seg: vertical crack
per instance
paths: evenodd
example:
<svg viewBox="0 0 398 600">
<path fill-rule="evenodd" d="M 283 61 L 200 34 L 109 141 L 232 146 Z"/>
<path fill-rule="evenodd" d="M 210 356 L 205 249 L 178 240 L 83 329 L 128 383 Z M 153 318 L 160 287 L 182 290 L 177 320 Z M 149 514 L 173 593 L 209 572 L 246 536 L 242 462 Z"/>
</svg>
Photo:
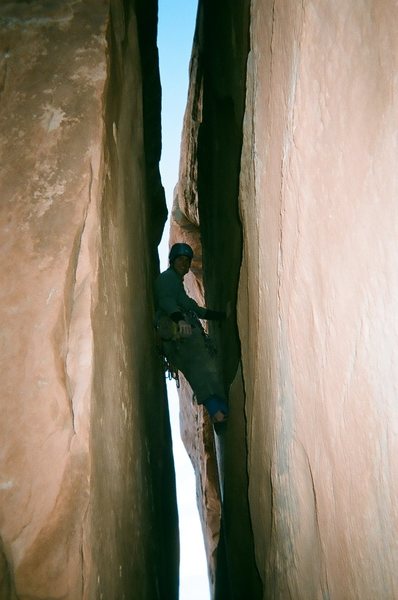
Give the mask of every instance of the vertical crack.
<svg viewBox="0 0 398 600">
<path fill-rule="evenodd" d="M 82 518 L 81 531 L 80 559 L 81 561 L 81 598 L 86 598 L 88 595 L 88 589 L 87 589 L 89 581 L 86 579 L 85 570 L 85 540 L 86 526 L 86 522 L 88 515 L 90 503 L 88 499 L 87 501 L 86 507 Z"/>
<path fill-rule="evenodd" d="M 13 575 L 12 561 L 8 557 L 4 542 L 0 536 L 0 596 L 1 600 L 20 600 L 20 597 L 16 593 Z"/>
<path fill-rule="evenodd" d="M 8 77 L 8 60 L 10 56 L 10 51 L 9 47 L 7 47 L 4 52 L 2 58 L 0 62 L 0 95 L 2 95 L 5 89 Z"/>
<path fill-rule="evenodd" d="M 78 280 L 78 272 L 81 259 L 83 240 L 85 234 L 88 214 L 92 199 L 93 168 L 90 161 L 89 172 L 88 201 L 84 209 L 82 222 L 75 236 L 72 248 L 70 261 L 67 271 L 67 275 L 65 284 L 63 318 L 63 329 L 65 337 L 65 350 L 63 354 L 63 378 L 69 405 L 73 435 L 76 435 L 75 408 L 74 404 L 75 380 L 75 374 L 72 373 L 69 365 L 69 361 L 76 348 L 71 348 L 71 333 L 74 323 L 74 312 L 76 309 L 76 301 L 81 293 Z"/>
<path fill-rule="evenodd" d="M 322 590 L 322 597 L 326 599 L 330 598 L 328 579 L 325 556 L 321 535 L 321 529 L 319 523 L 319 513 L 317 496 L 315 483 L 312 469 L 309 457 L 307 452 L 302 443 L 301 446 L 307 463 L 313 499 L 316 530 L 316 534 L 320 555 L 322 577 L 320 578 L 320 582 Z"/>
</svg>

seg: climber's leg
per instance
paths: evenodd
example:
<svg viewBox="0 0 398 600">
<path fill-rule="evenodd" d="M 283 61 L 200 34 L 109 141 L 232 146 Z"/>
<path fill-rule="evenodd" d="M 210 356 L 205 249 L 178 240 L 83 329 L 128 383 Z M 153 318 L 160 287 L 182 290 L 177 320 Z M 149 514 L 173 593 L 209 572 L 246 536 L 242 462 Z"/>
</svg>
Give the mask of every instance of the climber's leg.
<svg viewBox="0 0 398 600">
<path fill-rule="evenodd" d="M 205 344 L 202 334 L 198 330 L 194 330 L 191 336 L 178 341 L 164 342 L 164 348 L 165 352 L 170 361 L 177 369 L 183 373 L 190 385 L 195 395 L 198 404 L 203 404 L 210 396 L 217 396 L 221 398 L 225 397 L 223 382 L 215 357 L 211 355 Z"/>
</svg>

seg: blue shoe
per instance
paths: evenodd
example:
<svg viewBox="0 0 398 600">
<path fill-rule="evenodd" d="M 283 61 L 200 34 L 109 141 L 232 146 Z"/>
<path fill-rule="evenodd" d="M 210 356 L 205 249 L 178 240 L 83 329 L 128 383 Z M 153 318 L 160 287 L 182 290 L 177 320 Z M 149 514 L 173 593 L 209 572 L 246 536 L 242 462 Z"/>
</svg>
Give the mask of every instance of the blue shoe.
<svg viewBox="0 0 398 600">
<path fill-rule="evenodd" d="M 213 423 L 221 423 L 226 421 L 228 416 L 228 408 L 227 404 L 224 399 L 216 395 L 211 395 L 205 400 L 204 404 L 211 418 Z"/>
</svg>

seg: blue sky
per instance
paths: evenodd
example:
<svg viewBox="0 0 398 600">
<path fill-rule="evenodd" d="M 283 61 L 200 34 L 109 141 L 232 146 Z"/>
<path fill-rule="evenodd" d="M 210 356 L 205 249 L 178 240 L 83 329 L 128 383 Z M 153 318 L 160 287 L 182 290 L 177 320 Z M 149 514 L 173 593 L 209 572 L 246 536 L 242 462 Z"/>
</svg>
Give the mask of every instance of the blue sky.
<svg viewBox="0 0 398 600">
<path fill-rule="evenodd" d="M 197 4 L 196 0 L 159 0 L 158 42 L 162 85 L 162 150 L 161 167 L 162 179 L 166 192 L 168 204 L 172 204 L 172 192 L 178 178 L 179 152 L 183 118 L 187 98 L 188 86 L 189 63 L 196 17 Z"/>
<path fill-rule="evenodd" d="M 162 156 L 160 166 L 163 185 L 165 189 L 168 206 L 170 211 L 173 198 L 173 191 L 178 179 L 181 132 L 188 90 L 189 61 L 191 53 L 197 6 L 196 0 L 159 0 L 158 41 L 162 90 Z M 168 389 L 170 416 L 173 438 L 173 448 L 176 471 L 180 532 L 180 600 L 206 600 L 210 598 L 203 539 L 196 504 L 195 479 L 192 466 L 179 435 L 179 402 L 174 382 L 168 382 Z M 168 241 L 168 224 L 166 224 L 164 236 L 159 249 L 160 261 L 162 270 L 167 267 Z"/>
</svg>

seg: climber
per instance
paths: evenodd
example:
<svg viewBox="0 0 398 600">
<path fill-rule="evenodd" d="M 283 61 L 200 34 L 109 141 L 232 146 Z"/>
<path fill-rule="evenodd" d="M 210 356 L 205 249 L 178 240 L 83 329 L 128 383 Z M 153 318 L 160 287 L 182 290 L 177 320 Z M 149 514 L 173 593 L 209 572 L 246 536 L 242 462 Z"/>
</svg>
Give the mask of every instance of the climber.
<svg viewBox="0 0 398 600">
<path fill-rule="evenodd" d="M 199 319 L 212 320 L 221 320 L 226 318 L 226 313 L 201 307 L 191 298 L 186 293 L 183 283 L 184 276 L 188 273 L 193 257 L 193 249 L 186 243 L 176 243 L 171 248 L 169 255 L 169 268 L 159 275 L 155 283 L 155 295 L 157 311 L 156 316 L 156 328 L 161 339 L 163 352 L 169 362 L 174 368 L 183 373 L 192 388 L 198 404 L 203 404 L 207 410 L 214 424 L 225 422 L 228 415 L 228 408 L 224 394 L 224 388 L 215 357 L 215 348 L 209 337 L 205 332 Z"/>
</svg>

